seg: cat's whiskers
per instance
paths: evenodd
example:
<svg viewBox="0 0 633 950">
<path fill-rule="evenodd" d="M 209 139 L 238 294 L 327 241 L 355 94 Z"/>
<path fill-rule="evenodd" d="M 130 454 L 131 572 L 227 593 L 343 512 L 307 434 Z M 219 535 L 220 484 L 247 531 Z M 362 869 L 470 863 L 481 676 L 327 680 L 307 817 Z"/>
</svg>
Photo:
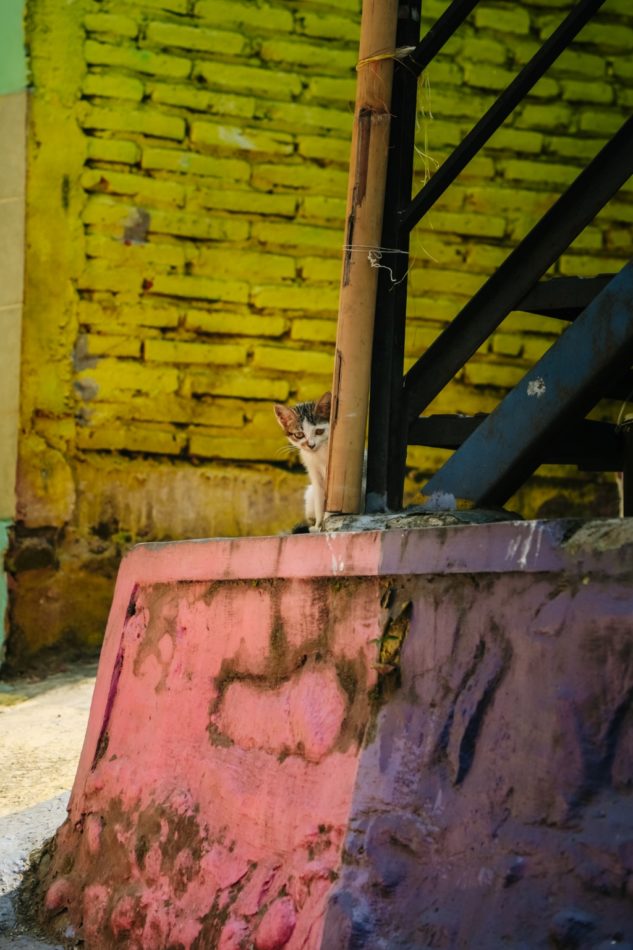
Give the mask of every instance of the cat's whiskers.
<svg viewBox="0 0 633 950">
<path fill-rule="evenodd" d="M 281 445 L 276 451 L 276 455 L 281 456 L 285 455 L 289 455 L 294 452 L 298 450 L 298 447 L 290 443 L 286 443 Z"/>
</svg>

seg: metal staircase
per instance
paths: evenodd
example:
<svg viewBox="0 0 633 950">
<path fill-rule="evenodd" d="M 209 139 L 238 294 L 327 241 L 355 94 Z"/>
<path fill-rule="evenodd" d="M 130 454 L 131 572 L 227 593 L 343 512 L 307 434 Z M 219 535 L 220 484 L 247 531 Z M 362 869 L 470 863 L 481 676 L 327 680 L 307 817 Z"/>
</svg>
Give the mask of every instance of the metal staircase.
<svg viewBox="0 0 633 950">
<path fill-rule="evenodd" d="M 418 194 L 411 198 L 418 76 L 473 9 L 478 0 L 455 0 L 421 41 L 419 37 L 420 0 L 400 0 L 397 46 L 414 47 L 395 72 L 392 105 L 392 126 L 382 245 L 395 251 L 389 261 L 392 274 L 380 271 L 375 326 L 370 407 L 367 485 L 367 510 L 401 507 L 407 446 L 413 443 L 456 450 L 422 490 L 425 496 L 453 495 L 456 504 L 502 506 L 542 462 L 571 463 L 594 470 L 626 470 L 630 453 L 628 437 L 613 426 L 584 419 L 603 396 L 627 397 L 633 390 L 633 263 L 614 276 L 541 280 L 547 271 L 633 173 L 633 117 L 629 118 L 405 375 L 404 352 L 409 238 L 410 232 L 605 1 L 580 0 L 564 20 Z M 540 314 L 570 321 L 567 330 L 489 416 L 420 416 L 512 310 Z M 625 485 L 625 507 L 633 494 Z"/>
</svg>

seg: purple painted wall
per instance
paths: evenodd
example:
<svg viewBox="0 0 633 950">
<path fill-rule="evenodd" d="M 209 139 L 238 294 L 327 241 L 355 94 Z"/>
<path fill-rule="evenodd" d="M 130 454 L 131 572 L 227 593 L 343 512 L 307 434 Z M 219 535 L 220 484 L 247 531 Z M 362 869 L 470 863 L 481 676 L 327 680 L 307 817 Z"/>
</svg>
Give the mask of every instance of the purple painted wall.
<svg viewBox="0 0 633 950">
<path fill-rule="evenodd" d="M 619 563 L 601 571 L 601 554 L 579 547 L 576 562 L 557 572 L 410 576 L 402 580 L 401 596 L 413 601 L 412 623 L 402 649 L 398 688 L 387 697 L 360 762 L 340 878 L 331 900 L 323 948 L 465 948 L 612 947 L 633 946 L 633 739 L 633 594 L 629 542 Z M 574 550 L 573 538 L 561 550 Z"/>
</svg>

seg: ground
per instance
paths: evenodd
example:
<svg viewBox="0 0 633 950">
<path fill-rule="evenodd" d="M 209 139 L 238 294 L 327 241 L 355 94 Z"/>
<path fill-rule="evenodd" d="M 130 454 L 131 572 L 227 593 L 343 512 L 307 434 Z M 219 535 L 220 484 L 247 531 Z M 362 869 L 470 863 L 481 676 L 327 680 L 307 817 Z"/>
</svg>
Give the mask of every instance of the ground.
<svg viewBox="0 0 633 950">
<path fill-rule="evenodd" d="M 84 665 L 43 679 L 0 682 L 0 733 L 2 737 L 0 748 L 0 950 L 51 950 L 52 946 L 21 930 L 16 920 L 15 903 L 18 885 L 31 853 L 53 834 L 65 818 L 65 809 L 82 745 L 95 678 L 95 667 Z"/>
</svg>

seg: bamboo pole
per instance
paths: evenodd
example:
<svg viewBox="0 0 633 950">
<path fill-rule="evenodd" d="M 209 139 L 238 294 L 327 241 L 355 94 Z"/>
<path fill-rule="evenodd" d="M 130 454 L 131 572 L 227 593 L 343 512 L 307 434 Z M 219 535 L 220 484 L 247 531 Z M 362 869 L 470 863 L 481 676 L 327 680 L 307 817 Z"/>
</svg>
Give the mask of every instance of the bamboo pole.
<svg viewBox="0 0 633 950">
<path fill-rule="evenodd" d="M 370 382 L 373 331 L 379 259 L 372 252 L 380 247 L 389 139 L 391 94 L 395 44 L 399 0 L 363 0 L 357 86 L 348 189 L 345 240 L 340 291 L 330 429 L 326 513 L 359 513 L 361 505 L 361 486 Z"/>
</svg>

